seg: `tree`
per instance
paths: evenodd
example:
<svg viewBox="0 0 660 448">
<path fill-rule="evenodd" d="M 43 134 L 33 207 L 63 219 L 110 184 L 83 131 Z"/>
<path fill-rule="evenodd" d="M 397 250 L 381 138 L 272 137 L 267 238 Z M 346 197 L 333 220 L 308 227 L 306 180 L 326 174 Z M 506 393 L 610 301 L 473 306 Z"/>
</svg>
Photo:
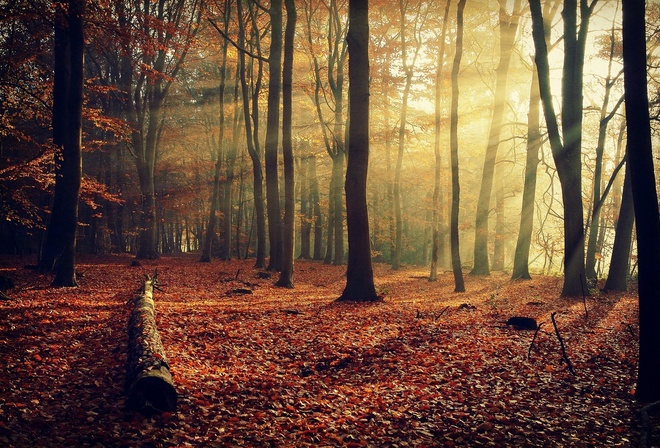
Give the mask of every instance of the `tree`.
<svg viewBox="0 0 660 448">
<path fill-rule="evenodd" d="M 115 4 L 123 34 L 135 38 L 123 40 L 121 87 L 124 93 L 127 118 L 132 128 L 131 139 L 131 148 L 136 164 L 141 194 L 141 206 L 138 258 L 158 258 L 157 239 L 157 218 L 155 173 L 158 151 L 162 130 L 164 108 L 171 88 L 183 64 L 197 32 L 201 14 L 201 4 L 197 2 L 162 0 L 147 2 L 136 1 Z"/>
<path fill-rule="evenodd" d="M 561 101 L 562 109 L 562 129 L 560 134 L 557 116 L 555 112 L 550 84 L 550 73 L 542 10 L 539 0 L 529 0 L 533 24 L 533 38 L 536 51 L 535 60 L 539 78 L 539 88 L 553 156 L 560 182 L 564 209 L 564 280 L 561 296 L 578 296 L 587 292 L 585 273 L 585 254 L 581 158 L 583 98 L 583 80 L 584 58 L 589 19 L 598 0 L 593 0 L 591 4 L 584 0 L 580 0 L 580 26 L 578 31 L 577 20 L 577 0 L 565 0 L 562 14 L 564 21 L 564 53 Z"/>
<path fill-rule="evenodd" d="M 632 234 L 635 213 L 633 204 L 632 189 L 629 170 L 629 164 L 627 164 L 622 196 L 619 213 L 615 228 L 615 238 L 610 263 L 608 276 L 603 290 L 623 291 L 627 290 L 628 283 L 629 263 L 632 244 Z"/>
<path fill-rule="evenodd" d="M 272 0 L 268 12 L 270 16 L 271 37 L 270 50 L 268 58 L 269 76 L 264 164 L 266 179 L 266 200 L 270 249 L 270 254 L 268 266 L 268 270 L 280 271 L 282 267 L 282 221 L 280 208 L 278 155 L 280 116 L 280 105 L 282 74 L 282 0 Z"/>
<path fill-rule="evenodd" d="M 55 30 L 53 103 L 53 143 L 56 148 L 56 180 L 52 214 L 48 227 L 47 236 L 40 265 L 41 271 L 57 270 L 52 284 L 56 286 L 77 286 L 75 267 L 76 235 L 78 216 L 78 205 L 82 176 L 82 156 L 81 151 L 84 68 L 84 36 L 83 27 L 86 4 L 85 0 L 69 0 L 65 3 L 56 5 L 54 22 Z"/>
<path fill-rule="evenodd" d="M 285 196 L 285 210 L 283 230 L 283 247 L 281 276 L 275 285 L 291 288 L 293 287 L 294 265 L 295 190 L 294 163 L 292 135 L 292 103 L 294 40 L 297 15 L 295 8 L 294 0 L 286 0 L 287 20 L 285 32 L 283 72 L 283 127 L 282 132 L 283 136 L 282 143 L 283 149 Z"/>
<path fill-rule="evenodd" d="M 434 185 L 432 201 L 432 244 L 431 263 L 429 281 L 437 281 L 437 268 L 440 253 L 444 253 L 444 238 L 440 229 L 441 221 L 440 207 L 441 173 L 441 152 L 440 143 L 441 125 L 442 73 L 444 62 L 444 57 L 447 29 L 451 0 L 447 0 L 443 17 L 442 31 L 439 37 L 440 47 L 438 54 L 435 82 L 434 145 L 434 155 L 435 159 L 434 172 Z"/>
<path fill-rule="evenodd" d="M 530 103 L 528 111 L 526 157 L 520 227 L 514 257 L 514 264 L 512 272 L 512 279 L 531 279 L 529 271 L 529 253 L 532 240 L 534 209 L 536 193 L 537 171 L 539 160 L 539 154 L 542 144 L 540 125 L 540 97 L 538 71 L 532 58 L 532 80 L 530 88 Z M 550 24 L 559 6 L 559 2 L 546 2 L 544 7 L 543 16 L 545 23 L 544 29 L 546 45 L 549 48 L 550 32 Z"/>
<path fill-rule="evenodd" d="M 309 1 L 305 2 L 307 40 L 314 77 L 314 102 L 321 129 L 326 150 L 332 161 L 332 170 L 329 188 L 329 197 L 326 248 L 324 262 L 339 265 L 344 263 L 343 211 L 344 207 L 342 189 L 342 179 L 346 155 L 345 100 L 345 69 L 347 53 L 346 28 L 337 0 L 331 0 L 327 3 L 322 2 L 327 10 L 327 23 L 325 31 L 326 57 L 327 68 L 325 76 L 317 52 L 312 27 L 312 18 L 321 16 L 319 9 L 313 7 L 314 2 Z M 325 102 L 330 109 L 331 118 L 327 119 L 322 106 Z"/>
<path fill-rule="evenodd" d="M 219 99 L 220 103 L 218 128 L 219 132 L 218 141 L 215 149 L 217 158 L 215 168 L 210 207 L 210 212 L 203 245 L 203 252 L 200 261 L 205 262 L 210 262 L 213 243 L 215 233 L 216 213 L 219 201 L 220 187 L 220 180 L 223 160 L 221 148 L 224 143 L 225 117 L 224 108 L 225 90 L 227 74 L 227 54 L 229 42 L 224 38 L 221 45 L 220 79 L 219 94 Z M 225 0 L 223 15 L 223 24 L 225 34 L 228 30 L 231 15 L 230 12 L 230 0 Z M 229 254 L 229 246 L 224 253 Z M 230 219 L 226 215 L 224 219 Z M 227 238 L 227 243 L 231 240 Z"/>
<path fill-rule="evenodd" d="M 450 236 L 452 265 L 455 283 L 455 292 L 464 292 L 465 288 L 460 257 L 458 220 L 459 216 L 460 194 L 460 189 L 458 159 L 458 100 L 459 94 L 458 77 L 463 49 L 463 16 L 466 0 L 460 0 L 458 4 L 457 15 L 456 46 L 451 75 L 452 95 L 451 106 L 450 129 L 451 170 L 452 174 L 452 201 L 450 223 Z"/>
<path fill-rule="evenodd" d="M 393 191 L 395 223 L 395 232 L 394 251 L 392 255 L 392 269 L 396 270 L 400 268 L 403 236 L 403 220 L 401 200 L 401 182 L 403 158 L 404 153 L 408 110 L 408 104 L 415 66 L 418 57 L 422 46 L 422 34 L 428 13 L 428 3 L 425 8 L 422 2 L 417 3 L 412 19 L 407 18 L 409 3 L 399 0 L 399 35 L 401 47 L 401 62 L 404 75 L 404 85 L 399 120 L 397 156 L 394 177 Z M 413 42 L 412 55 L 409 60 L 408 52 L 410 45 L 406 37 L 406 31 L 410 27 Z"/>
<path fill-rule="evenodd" d="M 471 274 L 476 275 L 490 275 L 488 251 L 488 223 L 495 166 L 500 140 L 506 95 L 506 89 L 513 44 L 517 31 L 521 11 L 520 0 L 516 0 L 513 5 L 513 10 L 511 14 L 506 13 L 506 4 L 505 0 L 499 0 L 500 59 L 496 72 L 496 86 L 488 142 L 483 168 L 482 179 L 477 208 L 475 230 L 474 265 Z"/>
<path fill-rule="evenodd" d="M 347 200 L 348 258 L 346 286 L 338 301 L 358 301 L 363 302 L 380 300 L 375 290 L 372 267 L 366 192 L 369 155 L 369 43 L 368 0 L 349 0 L 349 29 L 347 35 L 349 58 L 349 146 L 345 188 Z"/>
<path fill-rule="evenodd" d="M 252 163 L 253 183 L 254 209 L 257 227 L 257 243 L 255 268 L 265 268 L 266 230 L 266 224 L 263 193 L 263 173 L 259 148 L 259 116 L 258 107 L 261 88 L 264 60 L 260 55 L 260 34 L 257 30 L 251 34 L 255 41 L 253 45 L 257 48 L 257 54 L 252 56 L 248 65 L 246 59 L 246 51 L 239 51 L 239 69 L 246 135 L 246 147 Z M 246 28 L 244 24 L 245 19 L 255 25 L 256 20 L 254 13 L 250 8 L 247 13 L 243 12 L 242 1 L 237 1 L 237 12 L 239 27 L 238 48 L 242 50 L 245 46 Z M 257 63 L 256 74 L 254 74 L 254 63 Z M 250 85 L 248 85 L 247 72 L 250 76 Z"/>
<path fill-rule="evenodd" d="M 625 108 L 627 120 L 627 156 L 632 187 L 637 235 L 637 246 L 639 266 L 638 288 L 639 298 L 639 318 L 640 332 L 638 374 L 636 397 L 643 401 L 660 401 L 660 358 L 657 351 L 660 346 L 660 302 L 657 298 L 657 293 L 660 289 L 660 218 L 653 165 L 653 152 L 652 148 L 647 83 L 645 20 L 645 2 L 638 0 L 623 0 L 623 45 L 625 100 Z"/>
</svg>

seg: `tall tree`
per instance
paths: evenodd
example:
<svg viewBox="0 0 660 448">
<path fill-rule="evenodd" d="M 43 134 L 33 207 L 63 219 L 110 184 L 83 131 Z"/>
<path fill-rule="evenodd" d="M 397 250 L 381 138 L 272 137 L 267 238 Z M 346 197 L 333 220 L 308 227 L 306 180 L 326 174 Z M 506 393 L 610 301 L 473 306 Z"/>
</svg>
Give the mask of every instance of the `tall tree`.
<svg viewBox="0 0 660 448">
<path fill-rule="evenodd" d="M 644 401 L 660 401 L 660 358 L 657 351 L 660 346 L 660 301 L 657 297 L 657 293 L 660 289 L 660 218 L 653 165 L 653 151 L 652 147 L 647 86 L 647 60 L 645 27 L 645 2 L 640 0 L 623 0 L 623 50 L 624 66 L 625 106 L 627 121 L 627 156 L 632 187 L 637 235 L 637 246 L 639 266 L 638 284 L 639 292 L 639 358 L 636 397 Z"/>
<path fill-rule="evenodd" d="M 347 35 L 349 58 L 349 150 L 345 185 L 347 210 L 348 246 L 348 262 L 346 275 L 347 279 L 345 288 L 338 301 L 376 301 L 381 300 L 376 293 L 373 278 L 366 190 L 369 158 L 369 43 L 368 0 L 349 0 L 349 29 Z"/>
<path fill-rule="evenodd" d="M 593 180 L 591 215 L 587 225 L 588 233 L 585 268 L 586 276 L 590 283 L 594 284 L 597 280 L 596 263 L 596 253 L 600 251 L 598 244 L 599 236 L 602 232 L 600 223 L 601 209 L 605 199 L 605 195 L 601 195 L 601 188 L 603 173 L 603 162 L 608 125 L 622 103 L 623 97 L 617 102 L 612 111 L 608 113 L 609 102 L 612 90 L 621 75 L 612 76 L 612 67 L 615 55 L 616 44 L 615 35 L 615 25 L 614 18 L 609 38 L 609 47 L 607 51 L 608 61 L 608 67 L 604 85 L 605 92 L 600 112 L 599 130 L 596 148 L 596 155 Z"/>
<path fill-rule="evenodd" d="M 283 230 L 283 243 L 282 266 L 280 277 L 275 285 L 293 288 L 294 265 L 295 190 L 294 163 L 292 135 L 292 98 L 293 76 L 294 46 L 294 40 L 297 17 L 294 0 L 285 0 L 287 13 L 287 18 L 284 42 L 283 85 L 283 127 L 282 131 L 283 137 L 282 142 L 283 150 L 285 194 L 285 210 Z"/>
<path fill-rule="evenodd" d="M 259 147 L 259 97 L 261 90 L 264 60 L 261 56 L 260 43 L 260 32 L 256 31 L 249 33 L 254 40 L 253 45 L 256 49 L 256 54 L 251 54 L 250 63 L 247 62 L 246 51 L 239 51 L 239 68 L 246 135 L 246 147 L 252 163 L 254 210 L 256 225 L 257 240 L 255 268 L 266 268 L 265 258 L 266 244 L 266 224 L 263 189 L 263 172 Z M 238 40 L 238 48 L 245 48 L 246 39 L 247 35 L 245 21 L 250 22 L 256 29 L 256 20 L 254 11 L 250 9 L 244 13 L 242 2 L 237 1 L 237 11 L 239 27 Z M 248 83 L 248 72 L 250 76 L 250 83 Z"/>
<path fill-rule="evenodd" d="M 403 235 L 403 219 L 401 199 L 402 166 L 405 147 L 408 108 L 408 104 L 413 78 L 415 65 L 422 46 L 422 34 L 428 11 L 428 5 L 423 2 L 416 2 L 414 10 L 407 1 L 399 0 L 399 34 L 401 53 L 401 64 L 404 75 L 404 84 L 401 103 L 399 120 L 397 156 L 394 177 L 393 191 L 395 223 L 395 232 L 394 251 L 392 255 L 392 269 L 400 269 Z M 407 39 L 409 29 L 412 40 L 412 45 Z M 408 56 L 410 51 L 412 55 Z"/>
<path fill-rule="evenodd" d="M 445 241 L 441 227 L 442 217 L 440 206 L 441 186 L 441 120 L 442 82 L 446 37 L 451 0 L 447 0 L 443 17 L 442 31 L 439 37 L 440 45 L 437 62 L 435 84 L 434 139 L 434 155 L 435 159 L 434 170 L 434 185 L 432 201 L 432 238 L 431 263 L 429 281 L 437 281 L 437 271 L 440 254 L 444 252 L 444 241 Z"/>
<path fill-rule="evenodd" d="M 224 106 L 225 92 L 225 87 L 227 75 L 227 53 L 229 43 L 227 39 L 223 39 L 221 46 L 220 79 L 219 89 L 219 100 L 220 104 L 218 126 L 219 133 L 218 140 L 214 148 L 216 161 L 210 206 L 210 213 L 203 244 L 203 249 L 200 261 L 205 262 L 210 262 L 213 243 L 215 235 L 216 213 L 219 204 L 220 188 L 220 183 L 223 161 L 222 153 L 221 149 L 224 144 L 225 118 Z M 224 8 L 222 17 L 223 21 L 224 33 L 228 32 L 231 14 L 230 0 L 225 0 Z M 225 219 L 229 218 L 225 215 Z"/>
<path fill-rule="evenodd" d="M 278 154 L 280 119 L 280 103 L 282 83 L 282 0 L 272 0 L 268 12 L 270 16 L 271 41 L 268 59 L 269 73 L 269 80 L 267 106 L 267 114 L 264 163 L 266 179 L 266 200 L 270 254 L 268 266 L 268 270 L 280 271 L 282 267 L 282 251 L 283 247 L 282 232 L 282 220 L 280 206 Z"/>
<path fill-rule="evenodd" d="M 55 5 L 54 29 L 55 33 L 53 104 L 53 143 L 56 149 L 56 180 L 51 219 L 48 225 L 47 236 L 40 262 L 40 268 L 45 271 L 56 270 L 53 286 L 77 286 L 75 268 L 76 236 L 78 217 L 78 206 L 82 176 L 82 156 L 81 152 L 84 67 L 84 17 L 86 5 L 85 0 L 69 0 Z"/>
<path fill-rule="evenodd" d="M 542 10 L 539 0 L 529 0 L 533 24 L 533 38 L 536 52 L 535 60 L 538 73 L 541 98 L 553 156 L 561 186 L 564 212 L 564 280 L 561 296 L 577 296 L 588 292 L 585 275 L 585 253 L 582 187 L 582 164 L 581 155 L 583 99 L 583 76 L 585 48 L 589 21 L 598 0 L 593 0 L 590 5 L 586 0 L 580 0 L 580 27 L 577 22 L 577 0 L 565 0 L 562 14 L 564 21 L 564 53 L 561 102 L 562 110 L 562 128 L 560 133 L 557 117 L 554 107 L 550 82 L 550 73 Z"/>
<path fill-rule="evenodd" d="M 455 283 L 455 292 L 464 292 L 465 289 L 460 256 L 459 239 L 459 228 L 458 224 L 460 200 L 460 190 L 458 156 L 458 104 L 459 94 L 458 77 L 463 49 L 464 8 L 467 0 L 460 0 L 457 9 L 457 17 L 456 46 L 451 75 L 452 94 L 451 105 L 450 130 L 450 141 L 452 184 L 452 195 L 450 225 L 450 236 L 452 265 Z"/>
<path fill-rule="evenodd" d="M 500 36 L 499 40 L 500 58 L 496 73 L 496 83 L 489 135 L 483 168 L 482 179 L 477 208 L 475 230 L 474 265 L 471 273 L 475 275 L 490 275 L 490 270 L 488 252 L 488 240 L 489 230 L 488 221 L 490 213 L 490 206 L 496 160 L 500 141 L 506 96 L 506 90 L 510 63 L 513 52 L 512 48 L 517 31 L 521 12 L 520 0 L 514 0 L 512 14 L 506 12 L 506 0 L 499 0 L 499 20 Z"/>
</svg>

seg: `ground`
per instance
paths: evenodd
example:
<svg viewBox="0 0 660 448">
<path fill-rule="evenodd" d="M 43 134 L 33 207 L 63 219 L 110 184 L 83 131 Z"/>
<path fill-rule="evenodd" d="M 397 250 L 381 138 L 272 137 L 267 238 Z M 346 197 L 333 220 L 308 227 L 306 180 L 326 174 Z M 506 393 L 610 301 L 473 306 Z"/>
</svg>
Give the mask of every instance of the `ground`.
<svg viewBox="0 0 660 448">
<path fill-rule="evenodd" d="M 356 447 L 457 446 L 632 446 L 639 440 L 638 404 L 634 399 L 638 328 L 636 293 L 595 293 L 589 298 L 560 299 L 561 278 L 537 276 L 533 281 L 511 281 L 505 272 L 485 277 L 466 276 L 466 293 L 455 293 L 451 271 L 440 275 L 438 282 L 428 282 L 426 268 L 405 268 L 397 272 L 384 265 L 375 265 L 376 286 L 385 301 L 372 304 L 333 303 L 345 286 L 344 267 L 304 261 L 295 263 L 295 289 L 274 288 L 274 280 L 252 268 L 253 260 L 201 263 L 192 255 L 141 262 L 141 266 L 131 266 L 130 256 L 84 258 L 79 261 L 79 288 L 50 288 L 50 279 L 22 266 L 34 260 L 0 257 L 0 274 L 12 276 L 17 286 L 7 293 L 13 300 L 0 301 L 0 445 L 14 447 L 352 446 Z M 124 386 L 128 320 L 131 299 L 146 275 L 157 271 L 162 288 L 155 292 L 157 322 L 179 397 L 178 411 L 148 418 L 124 409 Z M 543 325 L 533 344 L 534 332 L 505 327 L 504 322 L 513 315 L 533 317 Z M 569 372 L 551 318 L 552 312 L 575 375 Z M 238 288 L 252 290 L 252 294 L 231 293 Z"/>
</svg>

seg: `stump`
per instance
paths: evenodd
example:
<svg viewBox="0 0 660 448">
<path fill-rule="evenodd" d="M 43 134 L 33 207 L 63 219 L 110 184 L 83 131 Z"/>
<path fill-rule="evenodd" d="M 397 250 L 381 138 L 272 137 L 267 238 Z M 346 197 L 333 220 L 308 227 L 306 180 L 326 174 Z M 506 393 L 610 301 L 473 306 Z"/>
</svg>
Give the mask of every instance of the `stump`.
<svg viewBox="0 0 660 448">
<path fill-rule="evenodd" d="M 177 403 L 177 397 L 165 352 L 156 326 L 155 313 L 155 304 L 153 298 L 153 289 L 158 280 L 149 276 L 143 285 L 142 292 L 134 297 L 132 301 L 133 307 L 128 326 L 128 348 L 126 389 L 128 397 L 126 403 L 128 409 L 139 411 L 146 414 L 155 414 L 165 412 L 175 412 Z"/>
</svg>

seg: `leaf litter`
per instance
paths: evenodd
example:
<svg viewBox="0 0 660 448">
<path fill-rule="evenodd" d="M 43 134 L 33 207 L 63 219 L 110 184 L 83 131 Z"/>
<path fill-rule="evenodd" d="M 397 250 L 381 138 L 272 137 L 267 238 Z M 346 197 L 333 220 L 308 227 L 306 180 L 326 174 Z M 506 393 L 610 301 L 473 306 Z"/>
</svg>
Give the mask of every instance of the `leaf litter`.
<svg viewBox="0 0 660 448">
<path fill-rule="evenodd" d="M 0 444 L 11 447 L 344 446 L 352 447 L 503 446 L 630 446 L 640 438 L 634 396 L 638 333 L 636 293 L 595 293 L 587 299 L 560 299 L 561 278 L 537 276 L 533 281 L 512 281 L 502 272 L 486 277 L 466 276 L 466 293 L 453 293 L 452 273 L 442 274 L 437 282 L 428 282 L 424 268 L 409 267 L 395 272 L 385 265 L 375 265 L 376 285 L 385 302 L 373 304 L 333 303 L 345 284 L 344 267 L 297 260 L 294 289 L 274 288 L 274 279 L 253 268 L 251 260 L 200 262 L 193 256 L 163 257 L 131 268 L 129 256 L 85 258 L 79 262 L 80 287 L 68 289 L 50 288 L 50 278 L 23 269 L 19 258 L 0 261 L 0 272 L 15 278 L 12 300 L 0 302 Z M 179 397 L 178 411 L 149 418 L 124 410 L 127 304 L 145 276 L 157 270 L 162 287 L 155 293 L 157 322 Z M 530 348 L 534 332 L 516 330 L 503 324 L 512 316 L 530 316 L 543 325 Z M 553 312 L 576 376 L 569 373 L 550 320 Z M 251 290 L 251 294 L 230 293 L 239 289 Z"/>
</svg>

